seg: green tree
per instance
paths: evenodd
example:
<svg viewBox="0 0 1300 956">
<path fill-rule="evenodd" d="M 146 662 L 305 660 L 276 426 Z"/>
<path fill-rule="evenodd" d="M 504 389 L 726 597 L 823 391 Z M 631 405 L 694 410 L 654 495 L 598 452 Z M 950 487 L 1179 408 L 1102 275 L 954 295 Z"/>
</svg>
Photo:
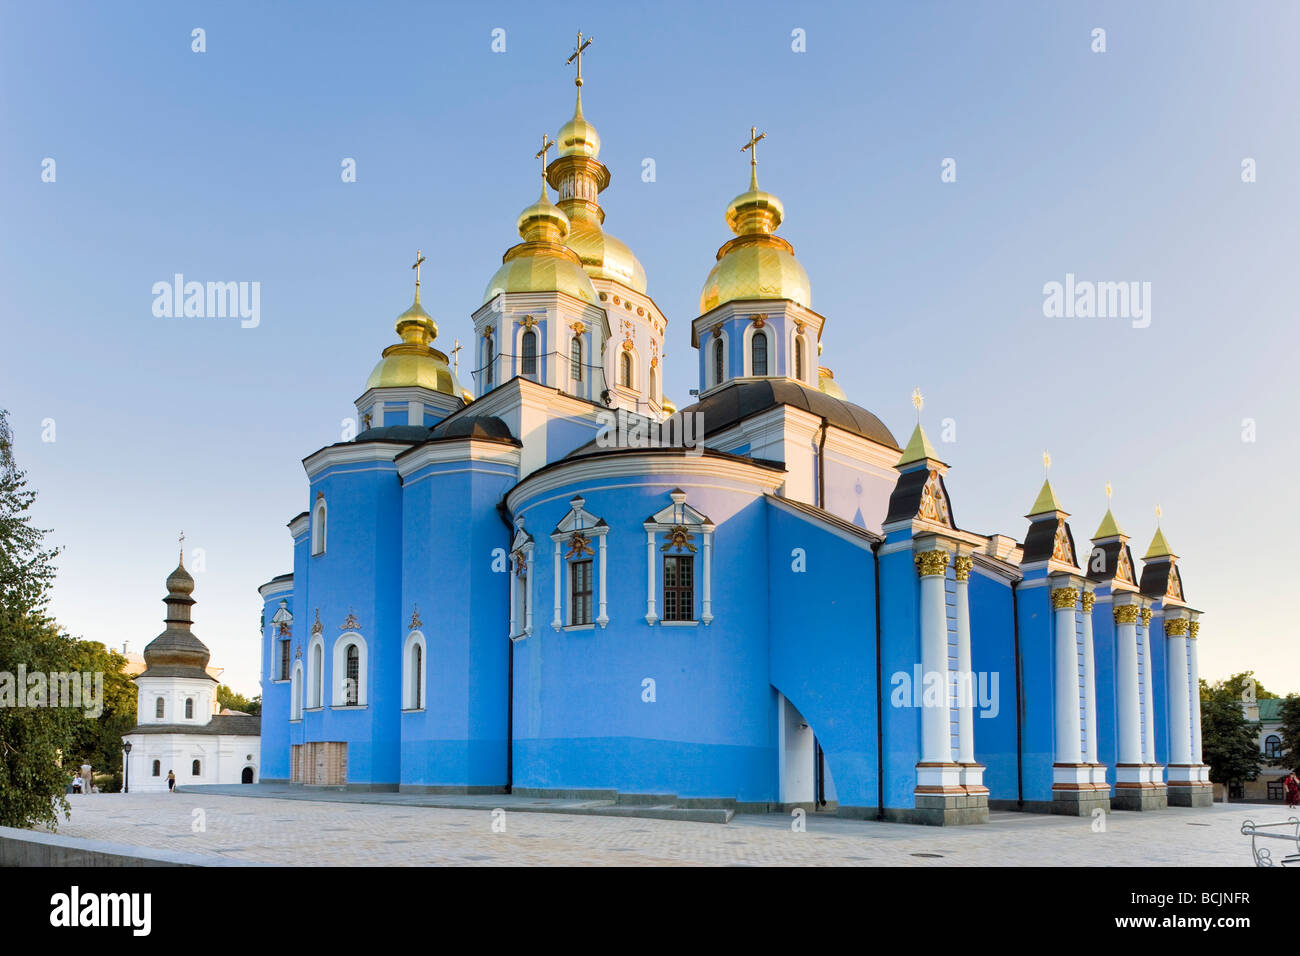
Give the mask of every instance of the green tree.
<svg viewBox="0 0 1300 956">
<path fill-rule="evenodd" d="M 1233 685 L 1234 677 L 1211 685 L 1201 684 L 1202 758 L 1210 769 L 1210 779 L 1227 787 L 1232 783 L 1257 779 L 1262 757 L 1256 739 L 1256 723 L 1247 720 L 1242 709 L 1239 685 Z"/>
<path fill-rule="evenodd" d="M 1259 699 L 1273 699 L 1280 696 L 1266 690 L 1260 681 L 1255 676 L 1253 670 L 1248 670 L 1233 675 L 1216 685 L 1224 687 L 1231 691 L 1236 696 L 1237 700 L 1242 700 L 1248 681 L 1254 683 L 1254 698 Z"/>
<path fill-rule="evenodd" d="M 67 816 L 70 808 L 64 796 L 68 775 L 60 765 L 61 755 L 69 752 L 79 712 L 67 708 L 15 706 L 26 687 L 17 687 L 20 665 L 28 674 L 71 671 L 75 656 L 73 639 L 60 633 L 46 611 L 55 572 L 53 561 L 59 550 L 45 548 L 45 532 L 33 526 L 30 511 L 37 493 L 29 488 L 25 473 L 17 467 L 13 452 L 13 438 L 7 411 L 0 409 L 0 825 L 23 827 L 39 824 L 57 827 L 59 810 Z"/>
<path fill-rule="evenodd" d="M 98 717 L 87 717 L 76 724 L 73 751 L 78 763 L 88 762 L 98 771 L 116 774 L 115 784 L 119 787 L 122 762 L 122 738 L 137 722 L 137 688 L 132 678 L 125 673 L 126 657 L 98 642 L 82 640 L 75 643 L 76 669 L 84 673 L 103 674 L 103 699 Z"/>
<path fill-rule="evenodd" d="M 226 685 L 220 684 L 217 690 L 217 699 L 221 708 L 251 714 L 260 714 L 260 696 L 251 700 L 236 692 Z"/>
<path fill-rule="evenodd" d="M 1300 765 L 1300 695 L 1290 694 L 1282 702 L 1280 714 L 1281 722 L 1280 733 L 1283 756 L 1277 763 L 1293 769 Z"/>
</svg>

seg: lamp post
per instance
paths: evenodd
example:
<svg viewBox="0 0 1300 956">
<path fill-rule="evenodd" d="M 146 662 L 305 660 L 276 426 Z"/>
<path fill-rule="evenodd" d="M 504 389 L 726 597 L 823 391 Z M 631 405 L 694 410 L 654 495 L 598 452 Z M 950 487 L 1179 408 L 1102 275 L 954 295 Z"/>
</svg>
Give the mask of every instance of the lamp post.
<svg viewBox="0 0 1300 956">
<path fill-rule="evenodd" d="M 129 755 L 132 749 L 132 745 L 129 741 L 123 743 L 124 760 L 123 765 L 124 779 L 123 794 L 129 793 L 129 779 L 128 775 L 129 761 Z"/>
</svg>

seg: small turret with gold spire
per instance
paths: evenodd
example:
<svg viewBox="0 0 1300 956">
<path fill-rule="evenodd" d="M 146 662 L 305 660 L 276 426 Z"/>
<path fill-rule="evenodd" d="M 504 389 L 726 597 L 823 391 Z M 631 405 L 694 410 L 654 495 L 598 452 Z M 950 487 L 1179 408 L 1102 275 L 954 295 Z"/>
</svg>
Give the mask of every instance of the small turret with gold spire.
<svg viewBox="0 0 1300 956">
<path fill-rule="evenodd" d="M 1051 455 L 1045 450 L 1042 457 L 1044 467 L 1045 479 L 1038 495 L 1026 516 L 1031 523 L 1023 547 L 1022 566 L 1045 561 L 1050 570 L 1079 571 L 1073 536 L 1068 523 L 1069 514 L 1065 511 L 1050 481 Z"/>
<path fill-rule="evenodd" d="M 469 401 L 468 393 L 459 386 L 451 372 L 447 356 L 433 347 L 438 331 L 437 324 L 420 303 L 420 268 L 426 260 L 421 251 L 417 251 L 416 261 L 412 268 L 415 272 L 415 290 L 413 302 L 395 321 L 395 329 L 401 341 L 384 349 L 380 360 L 369 377 L 366 389 L 419 387 L 457 397 L 464 401 Z"/>
<path fill-rule="evenodd" d="M 1143 595 L 1167 603 L 1172 602 L 1183 603 L 1185 599 L 1180 572 L 1176 566 L 1178 557 L 1172 550 L 1161 528 L 1162 508 L 1156 505 L 1157 527 L 1150 545 L 1143 557 L 1144 564 L 1140 585 Z"/>
<path fill-rule="evenodd" d="M 1124 585 L 1135 585 L 1132 556 L 1128 543 L 1129 537 L 1118 524 L 1111 509 L 1112 486 L 1108 480 L 1105 487 L 1107 510 L 1092 540 L 1093 550 L 1088 561 L 1087 573 L 1090 579 L 1099 583 L 1118 583 Z"/>
<path fill-rule="evenodd" d="M 896 466 L 900 476 L 891 495 L 885 522 L 885 527 L 904 521 L 920 521 L 949 528 L 956 528 L 952 514 L 951 505 L 943 479 L 948 467 L 938 456 L 921 424 L 921 415 L 924 399 L 919 387 L 912 392 L 912 402 L 917 414 L 917 422 L 911 437 Z"/>
</svg>

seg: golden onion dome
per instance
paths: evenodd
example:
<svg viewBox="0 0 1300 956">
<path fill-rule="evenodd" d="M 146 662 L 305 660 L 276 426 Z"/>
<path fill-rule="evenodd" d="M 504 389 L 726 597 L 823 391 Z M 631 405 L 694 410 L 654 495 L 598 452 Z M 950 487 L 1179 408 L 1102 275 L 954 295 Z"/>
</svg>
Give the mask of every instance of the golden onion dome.
<svg viewBox="0 0 1300 956">
<path fill-rule="evenodd" d="M 578 255 L 587 274 L 593 277 L 617 281 L 643 294 L 647 287 L 645 271 L 640 262 L 625 243 L 604 231 L 600 223 L 594 219 L 579 217 L 574 222 L 565 244 Z"/>
<path fill-rule="evenodd" d="M 676 413 L 677 409 L 676 405 L 666 396 L 661 397 L 661 408 L 666 416 L 670 416 Z"/>
<path fill-rule="evenodd" d="M 571 226 L 565 213 L 551 202 L 543 187 L 542 196 L 519 215 L 517 226 L 521 237 L 524 241 L 510 248 L 504 255 L 502 264 L 488 283 L 483 298 L 484 303 L 503 293 L 542 292 L 563 292 L 594 305 L 598 303 L 598 296 L 577 254 L 564 243 Z"/>
<path fill-rule="evenodd" d="M 777 197 L 758 188 L 755 171 L 752 167 L 750 187 L 728 204 L 725 214 L 727 225 L 738 236 L 719 249 L 716 263 L 705 282 L 700 301 L 701 315 L 729 301 L 743 299 L 788 299 L 806 307 L 811 307 L 811 286 L 806 272 L 794 256 L 792 245 L 774 233 L 784 218 L 783 206 Z"/>
<path fill-rule="evenodd" d="M 601 144 L 599 136 L 594 126 L 586 120 L 582 112 L 581 90 L 578 89 L 574 116 L 560 128 L 557 140 L 559 157 L 579 156 L 594 159 L 598 158 Z"/>
<path fill-rule="evenodd" d="M 825 367 L 818 367 L 819 374 L 818 387 L 820 391 L 843 401 L 848 401 L 847 396 L 842 387 L 835 382 L 832 371 Z"/>
<path fill-rule="evenodd" d="M 437 326 L 432 318 L 421 306 L 418 283 L 414 300 L 408 309 L 399 315 L 395 323 L 396 330 L 402 341 L 384 349 L 381 360 L 374 368 L 368 380 L 366 388 L 420 387 L 459 397 L 464 391 L 456 381 L 449 367 L 447 356 L 432 347 L 432 343 L 437 334 Z"/>
</svg>

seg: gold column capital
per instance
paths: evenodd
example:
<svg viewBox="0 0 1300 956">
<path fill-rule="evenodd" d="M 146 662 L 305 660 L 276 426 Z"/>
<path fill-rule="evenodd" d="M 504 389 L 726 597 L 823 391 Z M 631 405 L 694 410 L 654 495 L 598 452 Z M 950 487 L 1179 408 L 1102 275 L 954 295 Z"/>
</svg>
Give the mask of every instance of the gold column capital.
<svg viewBox="0 0 1300 956">
<path fill-rule="evenodd" d="M 1154 612 L 1149 608 L 1142 608 L 1140 612 L 1141 621 L 1144 627 L 1149 627 Z"/>
<path fill-rule="evenodd" d="M 1183 636 L 1187 634 L 1189 621 L 1181 618 L 1165 620 L 1164 628 L 1166 636 Z"/>
<path fill-rule="evenodd" d="M 1198 635 L 1200 625 L 1199 622 L 1193 621 L 1189 623 L 1188 628 L 1189 637 L 1195 639 Z"/>
<path fill-rule="evenodd" d="M 1113 609 L 1114 619 L 1117 624 L 1135 624 L 1139 615 L 1139 608 L 1135 605 L 1115 605 Z"/>
<path fill-rule="evenodd" d="M 919 576 L 941 576 L 945 574 L 950 557 L 949 552 L 940 549 L 917 553 L 914 558 Z"/>
<path fill-rule="evenodd" d="M 1051 591 L 1051 601 L 1053 609 L 1057 610 L 1064 609 L 1074 609 L 1078 603 L 1079 597 L 1079 592 L 1078 588 L 1068 587 L 1066 588 L 1056 588 Z"/>
<path fill-rule="evenodd" d="M 969 556 L 958 556 L 954 562 L 955 576 L 957 581 L 967 581 L 973 566 L 973 558 Z"/>
<path fill-rule="evenodd" d="M 1082 608 L 1085 613 L 1091 613 L 1095 604 L 1096 596 L 1094 592 L 1085 590 L 1081 596 Z"/>
</svg>

